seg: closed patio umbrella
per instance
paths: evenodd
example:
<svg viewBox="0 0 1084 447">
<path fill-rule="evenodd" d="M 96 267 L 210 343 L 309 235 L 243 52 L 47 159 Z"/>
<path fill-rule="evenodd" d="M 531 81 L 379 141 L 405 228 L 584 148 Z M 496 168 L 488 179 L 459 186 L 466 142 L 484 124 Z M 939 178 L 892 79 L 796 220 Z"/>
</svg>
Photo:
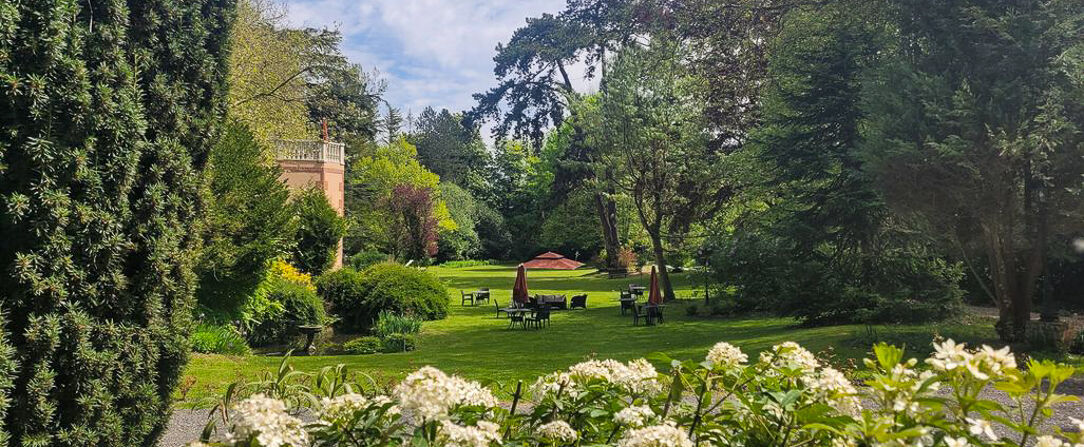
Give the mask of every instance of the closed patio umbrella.
<svg viewBox="0 0 1084 447">
<path fill-rule="evenodd" d="M 517 274 L 512 292 L 512 298 L 514 302 L 524 304 L 529 302 L 530 300 L 528 293 L 526 278 L 526 270 L 524 265 L 520 264 L 517 269 Z"/>
<path fill-rule="evenodd" d="M 658 305 L 663 303 L 663 299 L 659 289 L 656 267 L 652 266 L 650 285 L 649 297 L 648 302 L 653 305 Z"/>
</svg>

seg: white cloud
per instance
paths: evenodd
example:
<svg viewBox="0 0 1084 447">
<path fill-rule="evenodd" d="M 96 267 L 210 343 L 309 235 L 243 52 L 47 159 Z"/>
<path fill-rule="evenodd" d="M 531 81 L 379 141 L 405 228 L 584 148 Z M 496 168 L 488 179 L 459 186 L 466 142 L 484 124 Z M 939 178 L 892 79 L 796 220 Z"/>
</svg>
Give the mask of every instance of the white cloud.
<svg viewBox="0 0 1084 447">
<path fill-rule="evenodd" d="M 492 59 L 498 42 L 508 42 L 514 30 L 525 24 L 526 17 L 535 17 L 547 12 L 555 13 L 564 7 L 564 0 L 366 0 L 360 2 L 348 0 L 292 0 L 288 4 L 290 22 L 295 25 L 335 27 L 344 33 L 344 53 L 367 71 L 378 70 L 388 81 L 387 99 L 393 104 L 417 113 L 426 106 L 463 110 L 474 106 L 472 94 L 484 91 L 495 84 Z"/>
</svg>

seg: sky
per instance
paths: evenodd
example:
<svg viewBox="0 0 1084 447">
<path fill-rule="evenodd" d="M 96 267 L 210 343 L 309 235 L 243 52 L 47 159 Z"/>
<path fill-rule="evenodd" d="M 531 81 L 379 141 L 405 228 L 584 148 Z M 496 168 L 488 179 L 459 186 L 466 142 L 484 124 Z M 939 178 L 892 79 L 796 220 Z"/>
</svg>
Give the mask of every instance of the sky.
<svg viewBox="0 0 1084 447">
<path fill-rule="evenodd" d="M 565 0 L 287 0 L 289 22 L 295 26 L 327 27 L 340 30 L 344 34 L 343 51 L 352 61 L 361 65 L 366 72 L 378 71 L 387 83 L 386 100 L 403 111 L 404 115 L 409 111 L 416 115 L 428 105 L 436 109 L 447 108 L 454 112 L 469 109 L 475 104 L 471 94 L 483 92 L 496 85 L 492 61 L 498 42 L 507 42 L 516 28 L 524 26 L 526 17 L 537 17 L 546 12 L 556 13 L 563 8 Z M 582 68 L 573 68 L 572 76 L 582 78 Z"/>
</svg>

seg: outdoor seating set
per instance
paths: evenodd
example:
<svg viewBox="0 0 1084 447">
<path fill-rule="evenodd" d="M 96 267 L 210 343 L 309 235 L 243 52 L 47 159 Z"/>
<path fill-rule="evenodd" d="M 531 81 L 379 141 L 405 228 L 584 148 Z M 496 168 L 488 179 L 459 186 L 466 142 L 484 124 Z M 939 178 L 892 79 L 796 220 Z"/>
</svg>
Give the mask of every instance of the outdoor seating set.
<svg viewBox="0 0 1084 447">
<path fill-rule="evenodd" d="M 567 309 L 586 308 L 587 294 L 577 295 L 567 299 L 565 295 L 544 295 L 536 294 L 530 301 L 523 303 L 513 301 L 509 307 L 502 308 L 494 300 L 495 317 L 500 318 L 503 312 L 509 319 L 508 329 L 519 326 L 525 329 L 530 328 L 541 328 L 549 325 L 551 311 L 557 309 Z"/>
<path fill-rule="evenodd" d="M 466 292 L 461 290 L 461 305 L 465 305 L 468 301 L 473 306 L 483 301 L 490 302 L 490 288 L 481 288 L 472 292 Z"/>
<path fill-rule="evenodd" d="M 632 313 L 634 325 L 639 325 L 642 320 L 647 325 L 661 324 L 663 321 L 663 311 L 666 305 L 649 303 L 645 304 L 639 304 L 638 302 L 647 289 L 641 286 L 630 284 L 628 290 L 620 291 L 619 301 L 621 315 L 626 315 L 630 310 Z"/>
</svg>

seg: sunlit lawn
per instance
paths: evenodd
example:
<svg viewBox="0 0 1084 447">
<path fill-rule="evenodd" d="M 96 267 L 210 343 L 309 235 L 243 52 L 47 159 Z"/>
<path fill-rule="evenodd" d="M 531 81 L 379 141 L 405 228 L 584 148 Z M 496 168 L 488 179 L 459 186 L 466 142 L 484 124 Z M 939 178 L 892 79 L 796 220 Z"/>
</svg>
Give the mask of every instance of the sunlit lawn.
<svg viewBox="0 0 1084 447">
<path fill-rule="evenodd" d="M 496 318 L 493 304 L 465 307 L 460 305 L 459 289 L 470 291 L 482 287 L 491 287 L 493 296 L 503 307 L 509 303 L 515 272 L 512 266 L 490 266 L 458 269 L 430 268 L 448 284 L 451 309 L 447 319 L 425 323 L 415 352 L 387 354 L 297 357 L 292 362 L 297 369 L 309 371 L 340 363 L 383 380 L 392 380 L 427 364 L 477 380 L 493 380 L 509 383 L 517 379 L 529 380 L 594 356 L 628 361 L 660 350 L 676 358 L 701 358 L 717 341 L 728 341 L 753 354 L 784 340 L 793 340 L 815 351 L 831 350 L 837 364 L 844 366 L 865 355 L 874 337 L 910 344 L 924 350 L 935 333 L 973 341 L 994 342 L 994 334 L 989 324 L 873 327 L 843 326 L 812 328 L 796 327 L 794 320 L 770 317 L 687 317 L 685 307 L 694 303 L 702 306 L 702 287 L 695 287 L 693 274 L 673 274 L 679 302 L 668 307 L 665 324 L 651 327 L 632 325 L 631 316 L 620 316 L 616 292 L 631 283 L 647 284 L 647 276 L 611 280 L 588 271 L 529 271 L 527 280 L 531 293 L 589 294 L 587 310 L 554 311 L 550 328 L 539 330 L 507 329 L 507 319 Z M 278 364 L 280 358 L 263 356 L 237 357 L 194 355 L 187 371 L 190 390 L 186 398 L 190 403 L 223 389 L 231 380 L 248 379 Z"/>
</svg>

